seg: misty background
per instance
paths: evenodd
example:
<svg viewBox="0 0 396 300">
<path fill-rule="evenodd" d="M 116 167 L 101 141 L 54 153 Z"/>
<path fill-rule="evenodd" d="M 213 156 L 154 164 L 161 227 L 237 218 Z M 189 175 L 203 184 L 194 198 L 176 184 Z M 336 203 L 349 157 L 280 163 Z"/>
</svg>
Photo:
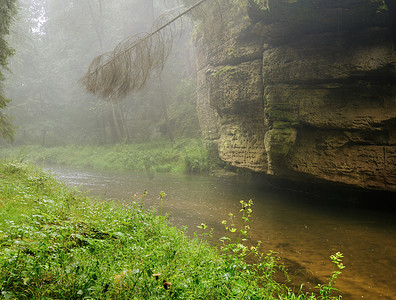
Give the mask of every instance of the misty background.
<svg viewBox="0 0 396 300">
<path fill-rule="evenodd" d="M 16 128 L 14 144 L 40 144 L 44 146 L 53 146 L 71 144 L 85 144 L 101 145 L 123 143 L 143 142 L 161 139 L 170 139 L 201 136 L 195 108 L 196 102 L 196 79 L 195 60 L 192 39 L 192 25 L 190 20 L 185 21 L 161 75 L 152 75 L 145 88 L 138 92 L 133 92 L 122 101 L 113 104 L 86 93 L 83 86 L 78 82 L 95 56 L 110 51 L 124 38 L 143 32 L 150 32 L 153 21 L 157 16 L 181 4 L 176 1 L 159 1 L 120 0 L 114 1 L 92 0 L 87 1 L 21 0 L 18 16 L 11 29 L 9 43 L 16 51 L 14 56 L 9 59 L 10 72 L 6 78 L 5 89 L 6 96 L 13 100 L 8 106 L 7 114 L 14 117 L 13 123 Z"/>
</svg>

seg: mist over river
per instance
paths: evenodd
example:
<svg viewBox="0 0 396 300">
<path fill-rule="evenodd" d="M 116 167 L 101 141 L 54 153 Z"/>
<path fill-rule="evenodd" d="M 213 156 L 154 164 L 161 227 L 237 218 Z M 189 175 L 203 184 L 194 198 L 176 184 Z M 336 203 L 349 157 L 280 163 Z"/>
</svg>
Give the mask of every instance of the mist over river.
<svg viewBox="0 0 396 300">
<path fill-rule="evenodd" d="M 337 287 L 343 291 L 343 299 L 396 299 L 396 220 L 394 211 L 372 210 L 354 205 L 342 205 L 336 197 L 333 201 L 325 201 L 318 197 L 273 188 L 244 179 L 239 176 L 230 176 L 220 177 L 197 175 L 156 174 L 152 181 L 145 173 L 117 172 L 99 172 L 88 170 L 76 170 L 52 166 L 46 169 L 55 172 L 60 179 L 71 186 L 79 186 L 93 196 L 126 203 L 133 200 L 133 194 L 141 194 L 147 189 L 148 195 L 143 199 L 146 206 L 159 206 L 159 194 L 162 189 L 167 195 L 164 199 L 163 210 L 169 214 L 172 224 L 179 226 L 187 226 L 190 236 L 194 232 L 200 233 L 199 224 L 204 223 L 214 230 L 214 240 L 226 234 L 221 221 L 228 218 L 230 212 L 239 216 L 240 200 L 252 199 L 254 203 L 251 221 L 250 243 L 254 244 L 262 240 L 262 251 L 275 250 L 289 268 L 294 283 L 303 282 L 307 288 L 312 288 L 318 283 L 326 283 L 333 267 L 328 256 L 338 251 L 343 253 L 346 267 L 337 282 Z"/>
</svg>

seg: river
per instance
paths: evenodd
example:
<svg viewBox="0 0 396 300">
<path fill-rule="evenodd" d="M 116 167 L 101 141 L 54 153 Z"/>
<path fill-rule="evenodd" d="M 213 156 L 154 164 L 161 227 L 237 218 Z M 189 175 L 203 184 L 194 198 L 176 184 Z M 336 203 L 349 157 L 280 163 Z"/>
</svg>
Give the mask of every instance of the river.
<svg viewBox="0 0 396 300">
<path fill-rule="evenodd" d="M 146 206 L 159 206 L 158 195 L 162 189 L 166 194 L 162 209 L 170 215 L 171 224 L 187 227 L 190 234 L 201 231 L 196 227 L 203 223 L 214 229 L 214 239 L 221 237 L 225 233 L 222 220 L 227 219 L 230 212 L 238 216 L 240 207 L 239 201 L 252 199 L 254 203 L 251 221 L 250 242 L 254 244 L 262 240 L 262 251 L 275 250 L 289 268 L 294 282 L 303 281 L 307 288 L 311 289 L 319 282 L 326 282 L 332 270 L 332 265 L 328 256 L 338 251 L 343 253 L 346 267 L 337 282 L 337 287 L 342 290 L 343 299 L 396 299 L 396 220 L 394 211 L 368 209 L 357 205 L 344 205 L 339 201 L 328 201 L 318 197 L 274 188 L 235 176 L 216 177 L 212 176 L 156 174 L 153 180 L 149 180 L 145 174 L 120 172 L 103 172 L 74 170 L 60 167 L 50 167 L 46 169 L 56 173 L 58 177 L 69 185 L 76 186 L 96 197 L 123 202 L 133 201 L 133 194 L 142 194 L 145 189 L 148 193 L 144 200 Z"/>
</svg>

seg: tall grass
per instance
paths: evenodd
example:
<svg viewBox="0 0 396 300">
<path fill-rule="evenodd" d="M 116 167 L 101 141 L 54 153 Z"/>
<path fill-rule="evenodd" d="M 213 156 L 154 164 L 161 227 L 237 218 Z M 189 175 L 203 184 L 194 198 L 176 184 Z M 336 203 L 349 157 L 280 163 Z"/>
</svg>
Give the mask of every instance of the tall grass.
<svg viewBox="0 0 396 300">
<path fill-rule="evenodd" d="M 48 148 L 35 145 L 19 147 L 4 148 L 0 149 L 0 156 L 13 159 L 19 161 L 27 161 L 37 163 L 47 163 L 58 164 L 76 167 L 87 167 L 99 170 L 129 170 L 154 172 L 191 173 L 204 172 L 216 167 L 216 163 L 210 159 L 201 139 L 182 139 L 172 143 L 168 141 L 161 141 L 146 143 L 122 145 L 102 146 L 81 146 L 75 145 L 55 147 Z"/>
<path fill-rule="evenodd" d="M 144 194 L 138 198 L 119 204 L 95 201 L 63 185 L 51 176 L 26 164 L 14 162 L 1 162 L 0 170 L 0 297 L 4 299 L 317 299 L 315 295 L 292 290 L 285 285 L 275 282 L 273 274 L 281 267 L 273 254 L 262 255 L 257 247 L 247 247 L 242 243 L 246 237 L 250 212 L 250 202 L 242 204 L 244 224 L 239 233 L 230 222 L 225 224 L 230 232 L 237 233 L 238 239 L 234 242 L 227 238 L 220 252 L 204 240 L 187 238 L 184 230 L 170 226 L 166 216 L 156 215 L 154 211 L 143 208 Z M 334 287 L 335 280 L 339 273 L 333 273 L 330 283 L 318 297 L 322 299 L 332 299 L 330 294 Z M 253 263 L 248 263 L 245 258 L 250 256 L 255 258 Z M 340 264 L 340 257 L 336 256 L 336 262 Z M 202 224 L 201 228 L 206 230 L 206 225 Z"/>
</svg>

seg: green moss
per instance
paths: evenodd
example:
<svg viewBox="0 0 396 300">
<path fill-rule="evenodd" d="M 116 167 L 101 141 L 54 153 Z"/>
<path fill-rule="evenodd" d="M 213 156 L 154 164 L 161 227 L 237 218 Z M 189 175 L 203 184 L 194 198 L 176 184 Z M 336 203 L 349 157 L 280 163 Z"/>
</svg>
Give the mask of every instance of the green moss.
<svg viewBox="0 0 396 300">
<path fill-rule="evenodd" d="M 275 129 L 289 129 L 294 128 L 297 124 L 296 122 L 280 121 L 276 121 L 272 124 L 272 128 Z"/>
<path fill-rule="evenodd" d="M 230 78 L 237 73 L 237 68 L 233 66 L 225 66 L 221 68 L 216 72 L 212 75 L 215 78 L 219 77 L 224 78 Z"/>
<path fill-rule="evenodd" d="M 261 10 L 266 11 L 264 10 L 269 10 L 269 0 L 253 0 L 254 2 L 255 3 L 256 3 Z"/>
<path fill-rule="evenodd" d="M 268 146 L 267 149 L 270 149 L 270 154 L 272 159 L 279 157 L 284 157 L 288 154 L 292 147 L 295 141 L 297 132 L 295 128 L 284 128 L 282 129 L 272 129 L 268 131 L 266 135 L 265 142 Z"/>
<path fill-rule="evenodd" d="M 268 107 L 265 111 L 265 115 L 269 122 L 273 124 L 277 124 L 280 126 L 283 124 L 289 124 L 289 128 L 291 126 L 297 126 L 299 122 L 298 121 L 298 117 L 294 111 L 281 110 L 273 109 L 268 109 Z"/>
<path fill-rule="evenodd" d="M 225 51 L 228 57 L 233 58 L 237 57 L 238 52 L 237 51 L 236 49 L 232 48 L 229 48 L 225 49 Z"/>
</svg>

